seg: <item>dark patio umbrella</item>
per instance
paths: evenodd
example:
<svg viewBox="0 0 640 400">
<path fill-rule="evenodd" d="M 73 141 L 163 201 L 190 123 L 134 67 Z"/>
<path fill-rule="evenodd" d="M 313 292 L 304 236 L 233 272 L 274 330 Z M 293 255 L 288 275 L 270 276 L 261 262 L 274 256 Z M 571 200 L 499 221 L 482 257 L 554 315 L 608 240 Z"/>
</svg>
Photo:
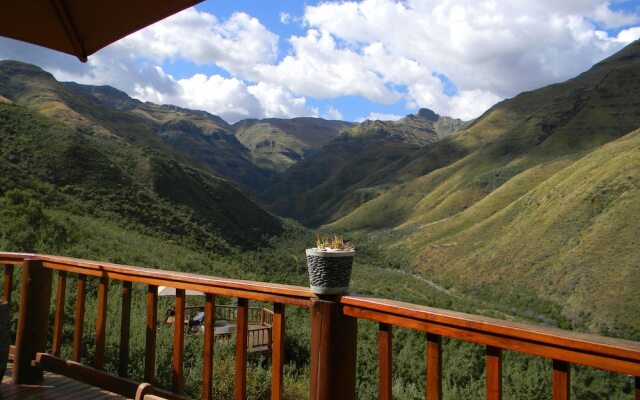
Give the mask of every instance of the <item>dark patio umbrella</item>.
<svg viewBox="0 0 640 400">
<path fill-rule="evenodd" d="M 203 0 L 7 0 L 1 2 L 0 17 L 0 35 L 42 46 L 77 56 L 81 61 L 86 62 L 88 56 L 108 45 L 138 30 L 202 1 Z"/>
</svg>

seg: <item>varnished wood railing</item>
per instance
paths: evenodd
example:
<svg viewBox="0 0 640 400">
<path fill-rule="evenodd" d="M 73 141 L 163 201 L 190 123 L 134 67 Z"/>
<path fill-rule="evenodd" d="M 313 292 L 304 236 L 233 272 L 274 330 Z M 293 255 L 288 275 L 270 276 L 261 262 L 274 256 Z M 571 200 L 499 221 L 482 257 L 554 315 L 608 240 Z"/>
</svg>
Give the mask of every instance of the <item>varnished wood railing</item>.
<svg viewBox="0 0 640 400">
<path fill-rule="evenodd" d="M 486 349 L 486 399 L 501 399 L 502 387 L 501 376 L 502 350 L 510 350 L 542 357 L 552 360 L 553 374 L 553 399 L 569 399 L 569 364 L 577 364 L 634 376 L 637 386 L 640 373 L 640 343 L 631 341 L 603 337 L 501 320 L 383 299 L 378 299 L 346 296 L 341 299 L 345 315 L 379 322 L 379 362 L 381 399 L 391 399 L 391 365 L 392 325 L 426 332 L 427 370 L 427 399 L 442 399 L 441 356 L 442 349 L 441 338 L 448 337 L 485 345 Z M 636 389 L 635 398 L 640 400 L 640 394 Z"/>
<path fill-rule="evenodd" d="M 426 332 L 426 399 L 432 400 L 442 399 L 442 336 L 486 345 L 486 398 L 494 400 L 502 397 L 502 350 L 510 350 L 550 359 L 553 370 L 553 400 L 569 399 L 570 365 L 575 364 L 606 370 L 635 377 L 635 400 L 640 399 L 640 343 L 506 321 L 394 301 L 353 296 L 319 299 L 302 287 L 236 280 L 59 257 L 33 254 L 0 253 L 0 264 L 4 265 L 3 297 L 10 300 L 15 265 L 23 265 L 13 379 L 17 382 L 37 381 L 41 375 L 41 368 L 53 370 L 99 386 L 105 381 L 108 389 L 130 396 L 134 395 L 138 385 L 126 377 L 128 357 L 132 283 L 147 285 L 147 313 L 144 380 L 153 384 L 155 377 L 155 353 L 157 314 L 157 286 L 176 287 L 176 321 L 183 321 L 185 316 L 185 289 L 206 292 L 202 398 L 211 399 L 213 383 L 213 338 L 217 296 L 229 296 L 239 298 L 235 316 L 237 328 L 236 339 L 235 400 L 246 398 L 246 363 L 248 346 L 252 343 L 272 342 L 272 399 L 281 399 L 283 382 L 285 305 L 311 307 L 311 359 L 310 396 L 312 400 L 355 399 L 357 318 L 379 323 L 379 399 L 392 399 L 392 371 L 393 325 Z M 109 280 L 122 281 L 122 299 L 119 365 L 119 377 L 100 371 L 104 363 L 104 343 Z M 80 364 L 87 277 L 98 278 L 98 309 L 93 367 Z M 78 274 L 72 360 L 59 359 L 63 321 L 65 293 L 68 274 Z M 180 324 L 174 324 L 172 392 L 158 390 L 168 397 L 179 398 L 183 388 L 183 363 L 184 327 Z M 249 300 L 274 303 L 272 310 L 257 317 L 268 327 L 251 339 L 248 330 L 250 312 Z M 49 354 L 46 347 L 47 320 L 52 293 L 53 271 L 57 271 L 52 349 Z"/>
<path fill-rule="evenodd" d="M 13 285 L 14 265 L 22 265 L 22 288 L 20 298 L 20 314 L 16 345 L 16 367 L 20 364 L 24 372 L 16 370 L 15 382 L 34 382 L 40 380 L 41 372 L 31 364 L 36 363 L 39 367 L 56 371 L 99 386 L 104 374 L 105 350 L 107 303 L 110 279 L 122 282 L 122 297 L 119 376 L 110 376 L 108 389 L 133 397 L 137 388 L 127 377 L 132 283 L 147 285 L 147 312 L 144 380 L 154 384 L 158 300 L 157 288 L 162 285 L 176 288 L 176 321 L 185 320 L 185 291 L 189 289 L 206 293 L 202 397 L 211 399 L 213 383 L 213 339 L 216 310 L 215 296 L 229 296 L 238 298 L 238 307 L 234 313 L 237 329 L 235 399 L 243 399 L 246 393 L 246 363 L 248 347 L 256 347 L 273 343 L 272 370 L 272 399 L 280 399 L 282 394 L 284 334 L 284 309 L 286 305 L 308 307 L 313 296 L 308 289 L 292 286 L 217 278 L 210 276 L 127 266 L 61 257 L 29 254 L 0 253 L 0 264 L 4 266 L 3 297 L 9 300 Z M 94 356 L 94 366 L 80 365 L 85 314 L 84 309 L 87 279 L 98 279 L 98 299 Z M 63 315 L 68 274 L 77 274 L 77 293 L 74 320 L 73 350 L 71 360 L 59 359 L 64 319 L 72 317 Z M 183 324 L 174 324 L 171 391 L 175 396 L 183 392 L 183 358 L 185 330 Z M 249 300 L 273 303 L 280 317 L 273 322 L 273 327 L 248 332 L 249 314 L 253 312 L 252 320 L 259 322 L 264 318 L 262 308 L 247 307 Z M 45 336 L 34 338 L 33 332 L 47 333 L 47 320 L 53 280 L 52 271 L 57 271 L 53 336 L 51 353 L 47 353 Z M 274 341 L 270 336 L 271 328 L 280 334 Z M 47 286 L 49 293 L 43 290 Z"/>
</svg>

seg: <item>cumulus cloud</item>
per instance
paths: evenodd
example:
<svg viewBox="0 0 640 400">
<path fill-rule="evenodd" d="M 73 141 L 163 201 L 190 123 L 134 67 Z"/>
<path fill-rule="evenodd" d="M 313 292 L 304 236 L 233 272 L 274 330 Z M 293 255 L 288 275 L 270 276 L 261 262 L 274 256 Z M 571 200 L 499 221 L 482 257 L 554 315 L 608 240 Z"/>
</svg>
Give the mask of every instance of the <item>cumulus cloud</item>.
<svg viewBox="0 0 640 400">
<path fill-rule="evenodd" d="M 72 57 L 6 39 L 0 39 L 0 58 L 11 58 L 37 64 L 50 71 L 59 79 L 89 84 L 109 84 L 143 100 L 202 109 L 232 121 L 241 118 L 320 116 L 319 109 L 308 106 L 307 97 L 324 100 L 353 95 L 384 105 L 402 103 L 409 110 L 427 106 L 440 114 L 467 119 L 475 117 L 499 100 L 574 76 L 640 37 L 640 16 L 636 13 L 614 11 L 609 2 L 600 0 L 496 0 L 479 2 L 475 0 L 376 0 L 348 1 L 329 0 L 305 8 L 302 16 L 281 12 L 281 24 L 301 22 L 303 33 L 281 39 L 253 16 L 238 11 L 225 20 L 195 9 L 189 9 L 131 35 L 92 56 L 87 64 L 80 64 Z M 216 66 L 221 72 L 174 77 L 164 71 L 174 62 L 186 62 L 196 69 L 200 66 Z M 342 110 L 323 105 L 323 117 L 342 118 Z"/>
<path fill-rule="evenodd" d="M 290 118 L 303 115 L 316 117 L 318 114 L 318 110 L 314 108 L 310 108 L 306 106 L 306 98 L 294 95 L 283 87 L 268 83 L 260 82 L 248 88 L 248 92 L 252 94 L 260 103 L 262 107 L 264 115 L 271 117 Z"/>
<path fill-rule="evenodd" d="M 487 2 L 464 0 L 454 2 L 410 0 L 402 2 L 391 0 L 365 0 L 361 2 L 326 2 L 305 8 L 305 20 L 309 27 L 342 44 L 335 51 L 347 49 L 361 58 L 369 71 L 379 76 L 379 81 L 387 86 L 404 85 L 408 87 L 405 98 L 408 104 L 429 107 L 443 114 L 450 112 L 459 117 L 476 116 L 493 102 L 515 94 L 574 76 L 638 37 L 637 28 L 629 28 L 612 37 L 596 26 L 620 26 L 637 22 L 639 16 L 611 10 L 606 2 L 592 0 L 566 1 L 545 0 L 534 2 L 519 0 L 498 0 Z M 443 71 L 460 91 L 452 96 L 443 95 L 443 87 L 430 77 Z M 297 63 L 303 63 L 306 53 L 296 53 Z M 325 54 L 324 59 L 332 59 L 331 54 Z"/>
<path fill-rule="evenodd" d="M 280 12 L 282 13 L 279 13 L 279 19 L 282 24 L 289 24 L 292 20 L 292 16 L 288 13 L 284 12 Z"/>
<path fill-rule="evenodd" d="M 400 95 L 395 93 L 386 86 L 383 78 L 369 65 L 361 54 L 346 47 L 339 47 L 333 36 L 325 32 L 309 29 L 306 36 L 295 36 L 290 39 L 293 55 L 287 55 L 278 65 L 264 64 L 256 67 L 262 80 L 268 80 L 289 88 L 291 91 L 316 98 L 328 98 L 351 95 L 364 97 L 373 101 L 385 104 L 391 104 L 399 99 Z"/>
<path fill-rule="evenodd" d="M 401 119 L 405 117 L 405 115 L 401 115 L 385 113 L 376 113 L 374 112 L 369 114 L 369 115 L 365 117 L 361 117 L 356 119 L 356 122 L 362 122 L 366 120 L 370 120 L 375 121 L 375 120 L 386 121 L 395 121 Z"/>
<path fill-rule="evenodd" d="M 192 8 L 184 11 L 148 27 L 125 38 L 118 44 L 127 48 L 131 54 L 148 57 L 159 63 L 168 59 L 182 58 L 198 64 L 217 64 L 233 74 L 241 76 L 251 76 L 254 65 L 273 62 L 277 58 L 278 36 L 270 31 L 256 18 L 242 12 L 236 12 L 224 21 L 219 21 L 215 16 Z"/>
<path fill-rule="evenodd" d="M 343 120 L 343 114 L 336 108 L 332 106 L 329 106 L 327 110 L 325 112 L 323 116 L 323 118 L 327 119 L 328 120 Z"/>
<path fill-rule="evenodd" d="M 636 14 L 628 14 L 621 11 L 613 11 L 609 8 L 609 4 L 605 3 L 596 6 L 592 15 L 594 20 L 601 22 L 606 27 L 617 28 L 615 27 L 626 26 L 640 22 L 640 17 Z"/>
</svg>

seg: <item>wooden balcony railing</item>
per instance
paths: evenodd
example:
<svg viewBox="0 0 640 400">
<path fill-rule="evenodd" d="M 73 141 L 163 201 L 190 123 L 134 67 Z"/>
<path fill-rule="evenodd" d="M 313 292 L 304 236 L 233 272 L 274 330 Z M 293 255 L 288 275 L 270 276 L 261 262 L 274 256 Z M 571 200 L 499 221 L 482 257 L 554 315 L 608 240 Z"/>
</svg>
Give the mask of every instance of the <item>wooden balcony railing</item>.
<svg viewBox="0 0 640 400">
<path fill-rule="evenodd" d="M 155 377 L 157 306 L 157 286 L 176 287 L 176 321 L 183 321 L 185 316 L 185 289 L 205 292 L 205 338 L 203 346 L 202 398 L 211 399 L 213 384 L 213 336 L 216 313 L 216 296 L 235 296 L 239 301 L 233 316 L 237 324 L 234 399 L 246 399 L 246 373 L 247 351 L 253 341 L 260 342 L 271 332 L 267 341 L 272 344 L 272 399 L 282 398 L 284 349 L 285 309 L 286 305 L 311 308 L 311 365 L 310 396 L 312 400 L 355 399 L 357 319 L 365 319 L 379 323 L 379 399 L 392 399 L 392 327 L 396 326 L 426 332 L 426 399 L 437 400 L 442 398 L 442 336 L 486 345 L 486 399 L 502 399 L 502 350 L 510 350 L 551 359 L 553 400 L 569 399 L 569 364 L 577 364 L 632 376 L 635 380 L 635 399 L 640 400 L 640 343 L 506 321 L 383 299 L 348 296 L 319 299 L 303 287 L 217 278 L 210 276 L 128 266 L 45 255 L 0 253 L 0 265 L 4 265 L 3 297 L 10 300 L 15 266 L 22 266 L 19 315 L 16 334 L 13 383 L 34 383 L 41 379 L 43 370 L 50 370 L 128 396 L 134 396 L 139 384 L 127 378 L 132 283 L 147 285 L 145 361 L 144 380 L 153 384 Z M 122 282 L 122 298 L 119 367 L 119 376 L 104 373 L 107 301 L 110 279 Z M 94 366 L 79 364 L 83 329 L 87 277 L 98 279 Z M 62 327 L 65 318 L 64 307 L 68 274 L 78 274 L 72 355 L 70 361 L 60 358 Z M 171 390 L 154 389 L 154 393 L 170 398 L 181 398 L 183 383 L 184 326 L 174 323 Z M 269 327 L 252 339 L 248 335 L 250 313 L 249 300 L 273 303 L 273 311 L 255 317 Z M 52 347 L 46 350 L 49 308 L 52 302 L 53 271 L 57 271 Z"/>
</svg>

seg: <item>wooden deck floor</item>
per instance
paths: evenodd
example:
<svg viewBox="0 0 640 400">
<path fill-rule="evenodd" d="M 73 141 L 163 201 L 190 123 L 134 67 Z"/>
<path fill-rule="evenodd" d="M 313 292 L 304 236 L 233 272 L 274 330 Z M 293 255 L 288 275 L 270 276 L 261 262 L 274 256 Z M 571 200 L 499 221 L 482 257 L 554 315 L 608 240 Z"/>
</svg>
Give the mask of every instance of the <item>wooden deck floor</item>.
<svg viewBox="0 0 640 400">
<path fill-rule="evenodd" d="M 94 400 L 109 399 L 126 399 L 123 396 L 97 388 L 88 385 L 57 374 L 49 373 L 45 373 L 43 382 L 37 385 L 12 385 L 11 380 L 13 363 L 8 363 L 6 372 L 0 385 L 0 400 L 36 399 L 40 400 L 67 399 L 90 399 Z"/>
</svg>

